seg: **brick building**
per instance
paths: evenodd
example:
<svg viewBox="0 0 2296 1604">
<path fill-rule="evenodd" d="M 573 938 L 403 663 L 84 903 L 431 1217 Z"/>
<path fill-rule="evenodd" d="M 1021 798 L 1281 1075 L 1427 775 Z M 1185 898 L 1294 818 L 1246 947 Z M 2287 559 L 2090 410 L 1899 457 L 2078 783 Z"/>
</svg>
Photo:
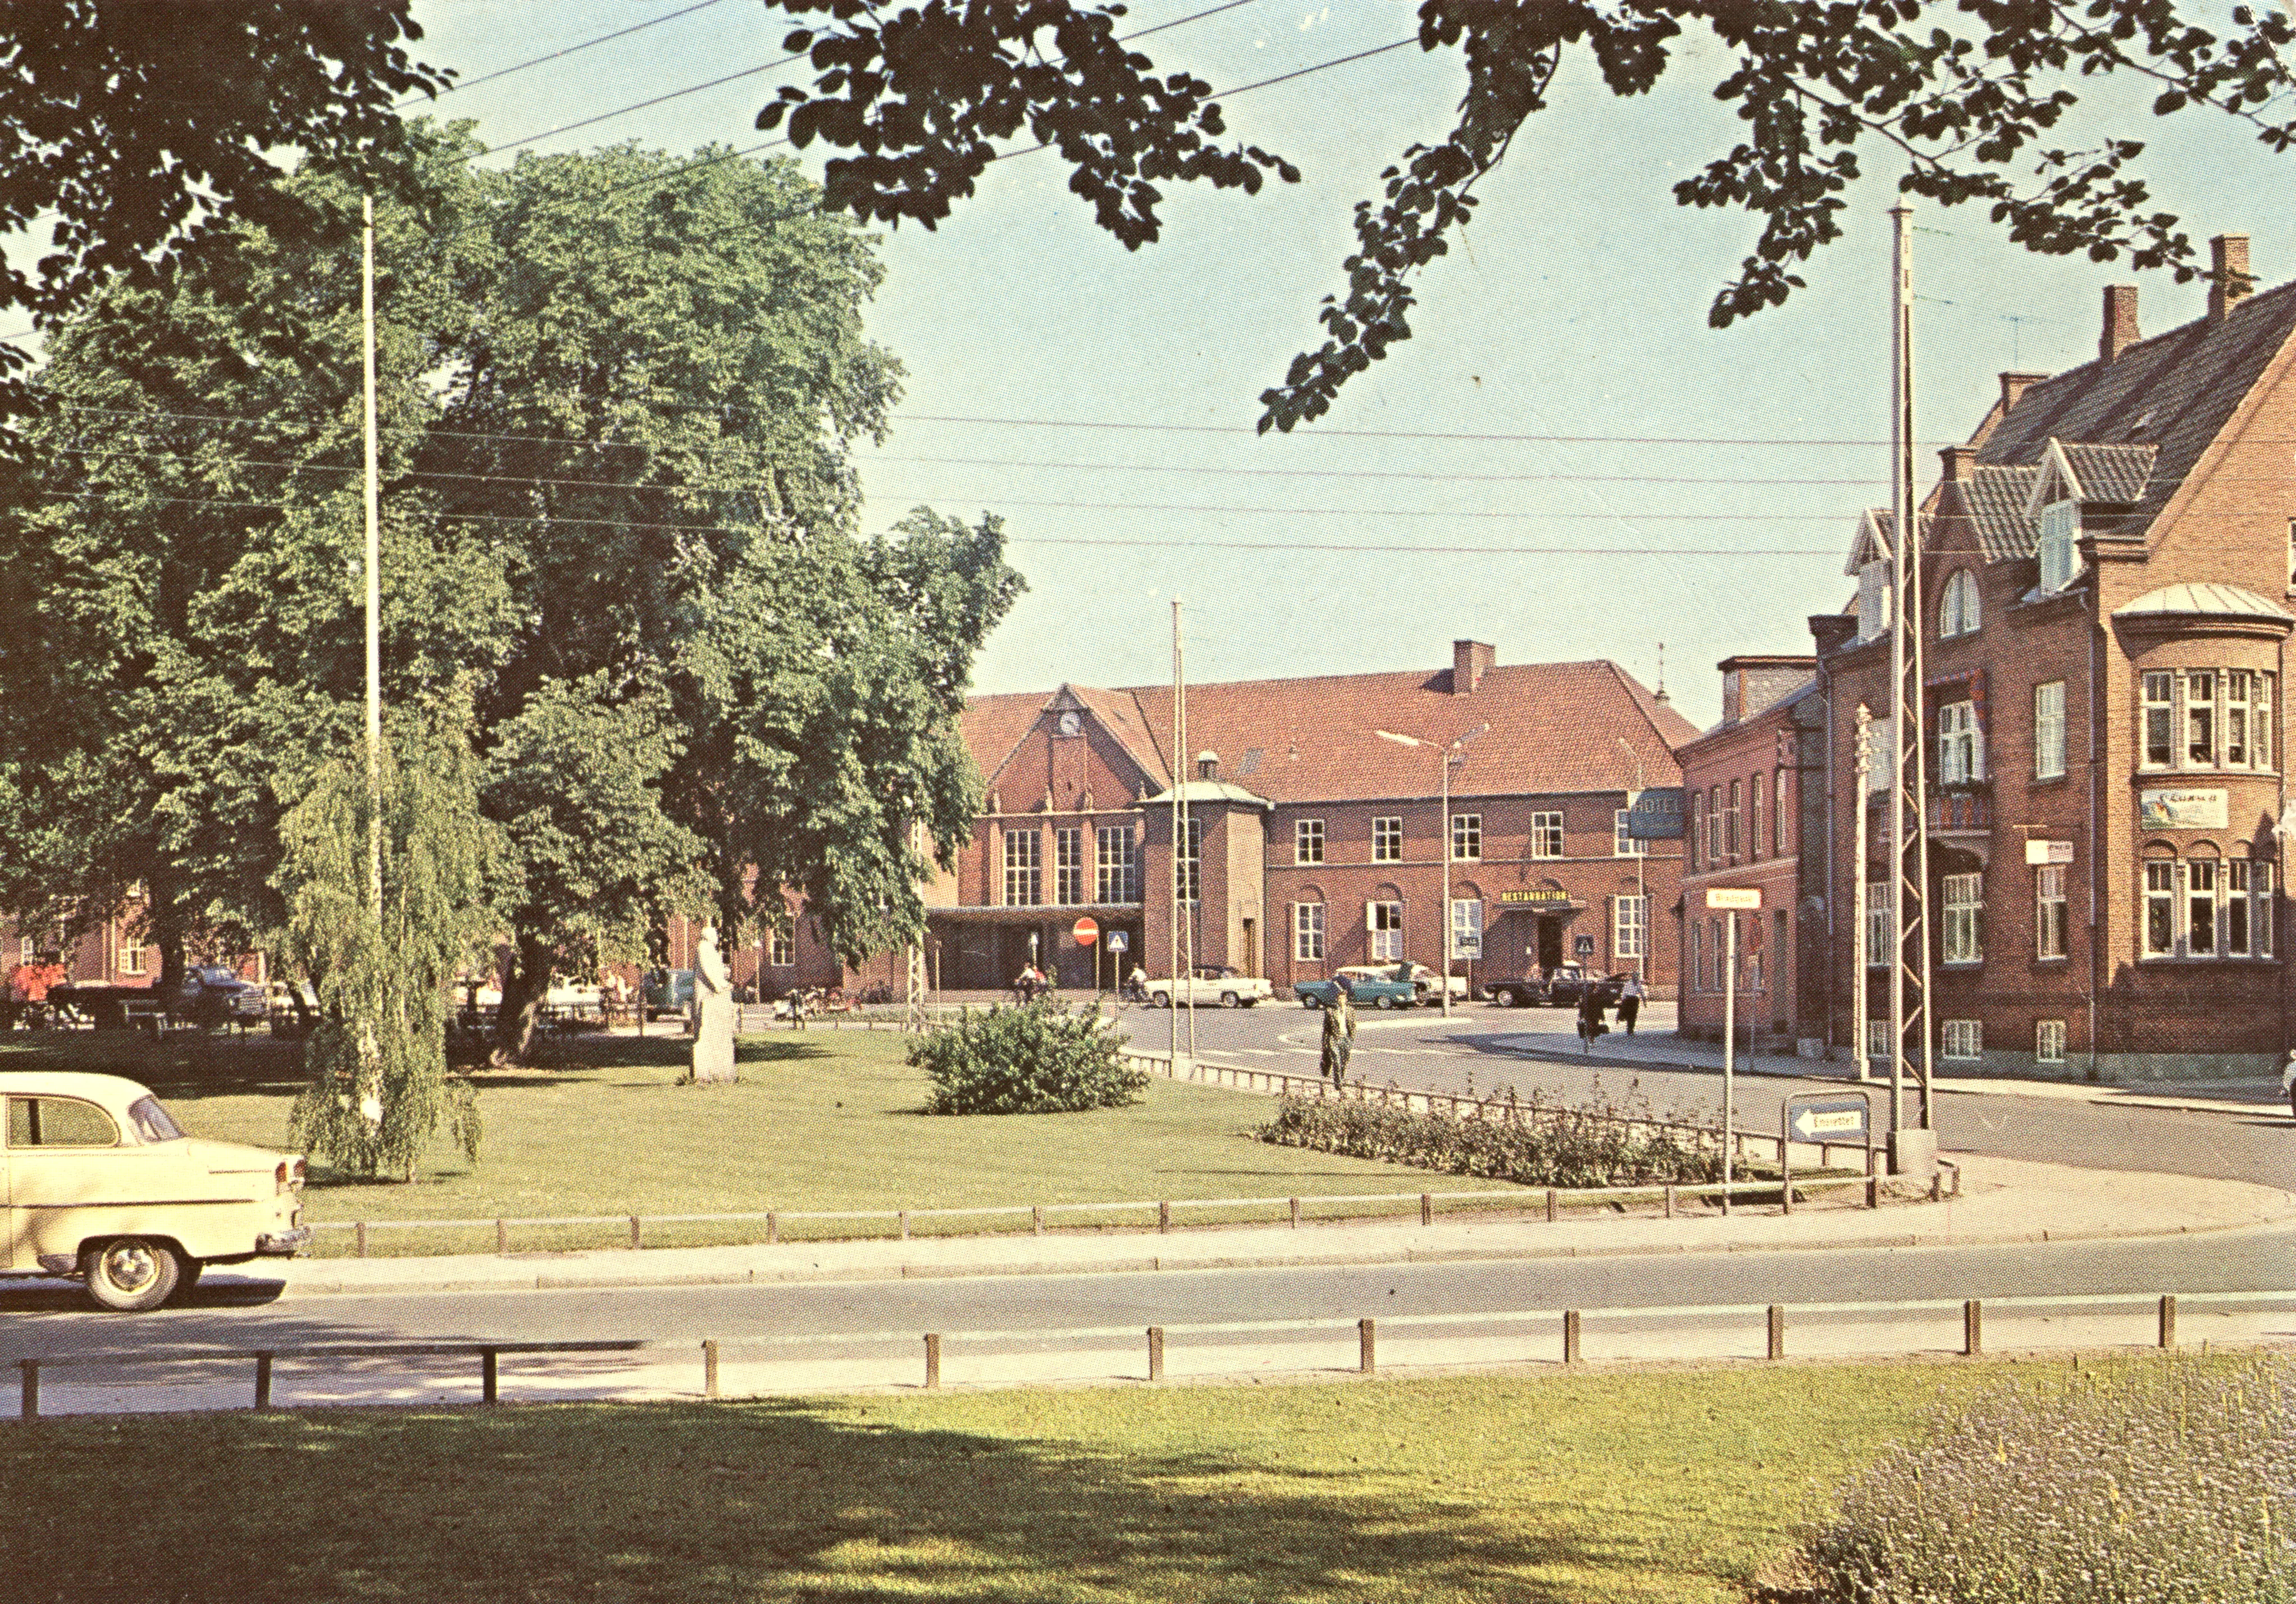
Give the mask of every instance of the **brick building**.
<svg viewBox="0 0 2296 1604">
<path fill-rule="evenodd" d="M 2296 437 L 2296 283 L 2250 294 L 2244 238 L 2214 241 L 2218 274 L 2205 316 L 2152 339 L 2139 338 L 2136 290 L 2107 288 L 2098 359 L 2053 377 L 2012 373 L 1967 445 L 1948 449 L 1922 519 L 1924 743 L 1929 770 L 1933 1047 L 1941 1074 L 2012 1073 L 2115 1081 L 2218 1078 L 2266 1072 L 2286 1046 L 2291 1028 L 2276 823 L 2287 804 L 2282 685 L 2296 592 L 2296 509 L 2288 462 Z M 1877 716 L 1875 787 L 1889 784 L 1886 517 L 1870 514 L 1851 561 L 1862 582 L 1857 615 L 1813 619 L 1836 804 L 1827 863 L 1832 1039 L 1849 1035 L 1853 732 L 1861 703 Z M 1885 880 L 1888 811 L 1875 794 L 1868 879 Z M 1888 945 L 1889 899 L 1876 896 L 1873 928 Z M 1883 997 L 1887 968 L 1875 964 L 1869 996 Z"/>
<path fill-rule="evenodd" d="M 1714 728 L 1678 749 L 1685 789 L 1685 856 L 1681 918 L 1678 1029 L 1699 1039 L 1719 1039 L 1724 1021 L 1726 955 L 1733 949 L 1726 921 L 1734 921 L 1737 961 L 1736 1025 L 1742 1035 L 1777 1047 L 1823 1056 L 1826 1035 L 1824 853 L 1805 851 L 1806 843 L 1824 841 L 1827 796 L 1823 780 L 1824 708 L 1811 657 L 1740 655 L 1723 661 L 1723 716 Z M 1706 892 L 1714 888 L 1756 890 L 1762 899 L 1759 912 L 1717 912 L 1707 907 Z"/>
<path fill-rule="evenodd" d="M 1646 965 L 1656 978 L 1673 976 L 1673 921 L 1649 918 L 1678 896 L 1677 844 L 1629 840 L 1623 820 L 1629 789 L 1677 784 L 1674 747 L 1696 732 L 1669 704 L 1606 661 L 1499 667 L 1488 644 L 1459 641 L 1445 670 L 1190 685 L 1185 761 L 1175 763 L 1170 686 L 976 697 L 965 714 L 964 736 L 987 781 L 987 804 L 955 872 L 930 884 L 929 983 L 943 989 L 1002 986 L 1033 954 L 1066 987 L 1108 979 L 1107 942 L 1080 947 L 1070 935 L 1079 914 L 1124 937 L 1125 963 L 1169 972 L 1175 785 L 1183 786 L 1190 828 L 1185 861 L 1199 889 L 1188 906 L 1196 960 L 1267 977 L 1277 989 L 1355 963 L 1409 960 L 1441 969 L 1447 924 L 1459 934 L 1457 972 L 1473 980 L 1576 959 L 1604 970 Z M 1454 744 L 1447 831 L 1441 797 L 1442 749 Z M 1452 906 L 1442 908 L 1447 845 Z"/>
</svg>

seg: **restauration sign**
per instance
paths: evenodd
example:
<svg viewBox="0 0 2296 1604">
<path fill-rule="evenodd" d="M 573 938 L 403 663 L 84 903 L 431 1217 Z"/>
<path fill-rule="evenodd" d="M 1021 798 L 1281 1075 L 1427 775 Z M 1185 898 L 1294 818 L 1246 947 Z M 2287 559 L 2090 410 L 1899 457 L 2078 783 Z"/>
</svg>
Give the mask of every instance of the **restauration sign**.
<svg viewBox="0 0 2296 1604">
<path fill-rule="evenodd" d="M 1502 904 L 1566 904 L 1575 900 L 1570 892 L 1554 888 L 1515 888 L 1499 890 L 1496 900 Z"/>
</svg>

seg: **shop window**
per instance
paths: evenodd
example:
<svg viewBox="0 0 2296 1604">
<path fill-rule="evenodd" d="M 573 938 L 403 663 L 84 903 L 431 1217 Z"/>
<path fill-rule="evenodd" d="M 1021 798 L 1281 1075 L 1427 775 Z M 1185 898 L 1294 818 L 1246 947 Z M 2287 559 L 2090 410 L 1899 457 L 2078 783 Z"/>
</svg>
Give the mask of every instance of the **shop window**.
<svg viewBox="0 0 2296 1604">
<path fill-rule="evenodd" d="M 1322 902 L 1305 902 L 1292 904 L 1292 920 L 1294 940 L 1293 954 L 1295 961 L 1305 962 L 1321 962 L 1326 959 L 1326 906 Z"/>
<path fill-rule="evenodd" d="M 2034 1057 L 2037 1063 L 2062 1064 L 2066 1056 L 2066 1025 L 2063 1019 L 2043 1019 L 2036 1021 L 2035 1033 Z"/>
<path fill-rule="evenodd" d="M 1373 861 L 1376 863 L 1401 862 L 1403 855 L 1403 822 L 1400 816 L 1377 816 L 1373 819 Z"/>
<path fill-rule="evenodd" d="M 2036 780 L 2062 778 L 2065 772 L 2064 682 L 2057 681 L 2040 683 L 2034 688 L 2033 749 L 2033 773 Z"/>
<path fill-rule="evenodd" d="M 1972 1061 L 1981 1060 L 1983 1053 L 1983 1027 L 1981 1019 L 1947 1019 L 1942 1021 L 1941 1036 L 1941 1055 L 1945 1060 L 1956 1061 Z"/>
<path fill-rule="evenodd" d="M 1532 858 L 1561 858 L 1564 853 L 1563 814 L 1560 812 L 1542 812 L 1532 814 L 1530 839 Z"/>
<path fill-rule="evenodd" d="M 1451 822 L 1451 852 L 1454 861 L 1479 861 L 1481 856 L 1482 833 L 1482 816 L 1479 814 L 1452 814 Z"/>
<path fill-rule="evenodd" d="M 1325 827 L 1324 819 L 1295 819 L 1294 834 L 1294 861 L 1296 864 L 1317 864 L 1325 862 Z"/>
</svg>

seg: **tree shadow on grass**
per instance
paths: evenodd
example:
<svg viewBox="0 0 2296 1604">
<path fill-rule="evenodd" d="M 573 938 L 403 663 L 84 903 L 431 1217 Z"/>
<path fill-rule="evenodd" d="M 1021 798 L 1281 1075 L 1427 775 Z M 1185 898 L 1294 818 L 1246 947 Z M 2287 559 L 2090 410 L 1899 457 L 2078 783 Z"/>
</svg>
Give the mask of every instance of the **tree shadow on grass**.
<svg viewBox="0 0 2296 1604">
<path fill-rule="evenodd" d="M 1202 1445 L 1187 1412 L 1147 1408 L 1133 1435 L 1172 1443 L 1149 1452 L 1039 1436 L 907 1427 L 861 1408 L 770 1403 L 627 1408 L 589 1406 L 57 1423 L 45 1427 L 47 1457 L 0 1444 L 0 1495 L 37 1493 L 45 1528 L 99 1531 L 110 1512 L 134 1506 L 153 1587 L 184 1604 L 258 1596 L 668 1600 L 1183 1600 L 1191 1604 L 1290 1604 L 1349 1597 L 1505 1598 L 1521 1604 L 1577 1604 L 1535 1573 L 1540 1568 L 1634 1564 L 1560 1529 L 1532 1534 L 1506 1528 L 1471 1499 L 1368 1468 L 1270 1465 Z M 39 1557 L 42 1598 L 67 1604 L 119 1598 L 136 1562 L 102 1545 L 65 1544 Z M 0 1567 L 29 1562 L 32 1526 L 0 1534 Z M 147 1500 L 137 1490 L 157 1477 L 201 1487 L 198 1500 Z M 1155 1395 L 1112 1395 L 1111 1414 Z"/>
</svg>

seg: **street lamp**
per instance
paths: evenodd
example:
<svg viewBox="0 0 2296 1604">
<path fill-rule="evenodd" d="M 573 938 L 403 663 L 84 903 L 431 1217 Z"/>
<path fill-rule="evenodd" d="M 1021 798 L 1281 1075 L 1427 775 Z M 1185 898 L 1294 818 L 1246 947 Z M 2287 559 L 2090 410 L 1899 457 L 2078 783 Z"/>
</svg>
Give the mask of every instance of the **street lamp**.
<svg viewBox="0 0 2296 1604">
<path fill-rule="evenodd" d="M 1486 722 L 1445 743 L 1382 730 L 1373 732 L 1378 737 L 1401 745 L 1439 750 L 1441 821 L 1439 846 L 1442 865 L 1442 896 L 1439 920 L 1444 962 L 1440 978 L 1441 1008 L 1445 1019 L 1451 1015 L 1451 1000 L 1448 987 L 1453 955 L 1453 939 L 1450 868 L 1453 848 L 1449 807 L 1448 772 L 1465 744 L 1487 732 L 1489 726 Z"/>
</svg>

